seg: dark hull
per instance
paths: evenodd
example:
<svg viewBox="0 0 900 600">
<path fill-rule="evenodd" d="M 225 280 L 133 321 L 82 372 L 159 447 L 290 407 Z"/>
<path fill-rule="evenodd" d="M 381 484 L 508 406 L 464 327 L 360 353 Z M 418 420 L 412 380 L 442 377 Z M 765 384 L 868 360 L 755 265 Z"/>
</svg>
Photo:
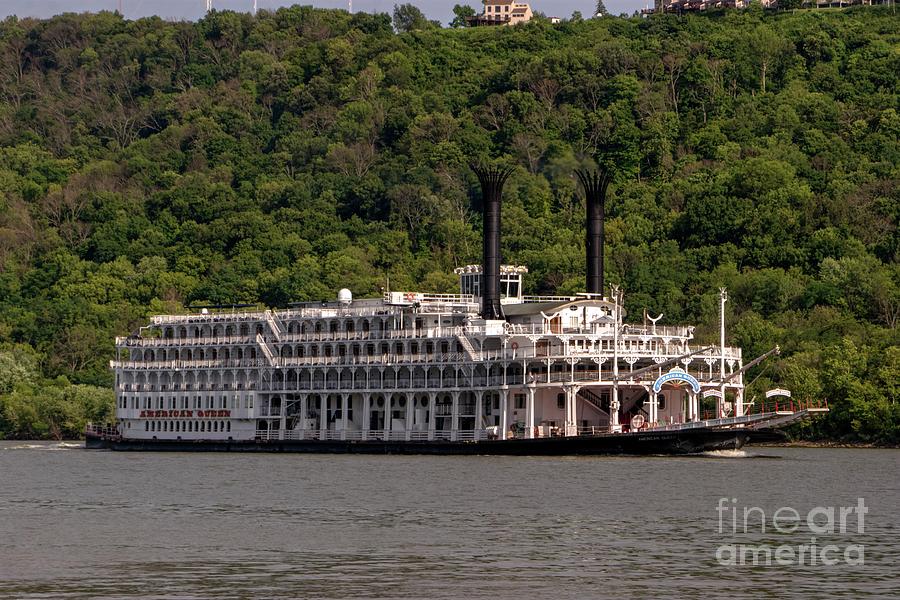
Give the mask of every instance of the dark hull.
<svg viewBox="0 0 900 600">
<path fill-rule="evenodd" d="M 758 429 L 748 429 L 748 443 L 760 444 L 773 443 L 782 443 L 788 441 L 788 437 L 786 433 L 778 429 L 766 428 L 762 428 Z"/>
<path fill-rule="evenodd" d="M 739 449 L 749 440 L 746 430 L 719 430 L 698 428 L 684 431 L 650 431 L 631 434 L 481 441 L 349 441 L 332 440 L 278 441 L 213 441 L 105 439 L 88 435 L 85 446 L 90 449 L 107 449 L 119 451 L 281 452 L 300 453 L 373 454 L 488 455 L 671 455 L 693 454 L 707 451 Z"/>
</svg>

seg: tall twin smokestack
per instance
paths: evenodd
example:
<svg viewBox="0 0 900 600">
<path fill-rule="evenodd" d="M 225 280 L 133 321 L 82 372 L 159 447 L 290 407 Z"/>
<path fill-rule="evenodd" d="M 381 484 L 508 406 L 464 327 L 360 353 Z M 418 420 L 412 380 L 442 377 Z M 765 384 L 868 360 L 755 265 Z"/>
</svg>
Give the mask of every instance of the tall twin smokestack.
<svg viewBox="0 0 900 600">
<path fill-rule="evenodd" d="M 483 252 L 481 293 L 482 297 L 482 318 L 489 320 L 503 319 L 503 315 L 500 300 L 499 274 L 500 270 L 500 230 L 502 189 L 513 169 L 481 166 L 471 166 L 478 178 L 482 188 L 483 206 Z"/>
<path fill-rule="evenodd" d="M 502 190 L 513 169 L 472 165 L 472 169 L 478 178 L 482 189 L 483 205 L 483 251 L 481 292 L 482 300 L 481 317 L 487 320 L 503 319 L 500 301 L 500 231 Z M 579 170 L 575 172 L 584 190 L 587 210 L 586 237 L 586 291 L 591 294 L 604 294 L 604 237 L 605 205 L 607 190 L 611 180 L 611 173 L 602 169 L 597 171 Z"/>
<path fill-rule="evenodd" d="M 575 172 L 584 190 L 586 202 L 587 219 L 586 226 L 586 292 L 590 294 L 604 294 L 604 239 L 605 205 L 607 190 L 612 177 L 608 171 L 602 170 L 597 171 L 579 170 Z"/>
</svg>

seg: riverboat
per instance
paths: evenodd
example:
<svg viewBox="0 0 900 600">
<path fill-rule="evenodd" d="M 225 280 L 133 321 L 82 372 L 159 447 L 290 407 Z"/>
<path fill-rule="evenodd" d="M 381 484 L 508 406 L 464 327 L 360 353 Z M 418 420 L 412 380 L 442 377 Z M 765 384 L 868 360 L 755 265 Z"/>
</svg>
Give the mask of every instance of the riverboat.
<svg viewBox="0 0 900 600">
<path fill-rule="evenodd" d="M 119 450 L 164 450 L 459 454 L 678 454 L 740 448 L 760 432 L 771 432 L 819 412 L 820 408 L 786 403 L 770 410 L 744 401 L 744 373 L 768 355 L 745 364 L 740 348 L 725 345 L 725 289 L 721 290 L 721 336 L 718 344 L 697 344 L 692 326 L 661 324 L 659 316 L 628 324 L 619 288 L 603 286 L 603 200 L 606 182 L 597 177 L 581 176 L 588 204 L 586 293 L 569 296 L 525 296 L 526 266 L 500 264 L 500 194 L 508 172 L 479 169 L 484 201 L 484 262 L 458 268 L 459 294 L 434 294 L 411 290 L 386 292 L 379 298 L 356 300 L 348 289 L 340 290 L 335 301 L 300 304 L 282 310 L 206 307 L 187 314 L 153 316 L 147 326 L 116 340 L 117 356 L 110 364 L 115 374 L 117 421 L 113 427 L 88 426 L 86 447 Z"/>
</svg>

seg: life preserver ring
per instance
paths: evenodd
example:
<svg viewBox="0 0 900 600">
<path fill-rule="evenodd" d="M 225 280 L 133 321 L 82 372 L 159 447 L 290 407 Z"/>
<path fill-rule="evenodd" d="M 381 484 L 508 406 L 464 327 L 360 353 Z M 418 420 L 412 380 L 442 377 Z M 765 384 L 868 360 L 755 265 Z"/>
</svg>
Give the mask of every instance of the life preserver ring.
<svg viewBox="0 0 900 600">
<path fill-rule="evenodd" d="M 512 342 L 511 345 L 512 350 L 517 350 L 519 346 L 518 346 L 517 342 Z"/>
<path fill-rule="evenodd" d="M 632 417 L 631 422 L 631 426 L 633 430 L 638 430 L 642 428 L 645 422 L 644 416 L 640 414 L 637 414 Z"/>
<path fill-rule="evenodd" d="M 409 302 L 413 302 L 416 298 L 416 294 L 412 292 L 408 292 L 404 294 L 404 299 Z"/>
</svg>

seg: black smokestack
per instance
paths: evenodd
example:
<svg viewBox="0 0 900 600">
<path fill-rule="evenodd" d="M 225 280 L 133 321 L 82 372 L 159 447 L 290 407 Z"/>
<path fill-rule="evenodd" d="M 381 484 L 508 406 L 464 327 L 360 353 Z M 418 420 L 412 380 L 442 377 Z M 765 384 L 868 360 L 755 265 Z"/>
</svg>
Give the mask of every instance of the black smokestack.
<svg viewBox="0 0 900 600">
<path fill-rule="evenodd" d="M 607 191 L 611 178 L 610 173 L 604 170 L 595 171 L 579 170 L 575 172 L 584 190 L 586 203 L 587 220 L 586 225 L 586 292 L 593 294 L 602 294 L 604 290 L 604 240 L 605 204 Z"/>
<path fill-rule="evenodd" d="M 471 166 L 478 178 L 482 188 L 483 208 L 483 250 L 481 294 L 482 298 L 482 318 L 489 320 L 502 318 L 499 283 L 500 267 L 500 229 L 502 188 L 513 170 L 494 167 Z"/>
</svg>

